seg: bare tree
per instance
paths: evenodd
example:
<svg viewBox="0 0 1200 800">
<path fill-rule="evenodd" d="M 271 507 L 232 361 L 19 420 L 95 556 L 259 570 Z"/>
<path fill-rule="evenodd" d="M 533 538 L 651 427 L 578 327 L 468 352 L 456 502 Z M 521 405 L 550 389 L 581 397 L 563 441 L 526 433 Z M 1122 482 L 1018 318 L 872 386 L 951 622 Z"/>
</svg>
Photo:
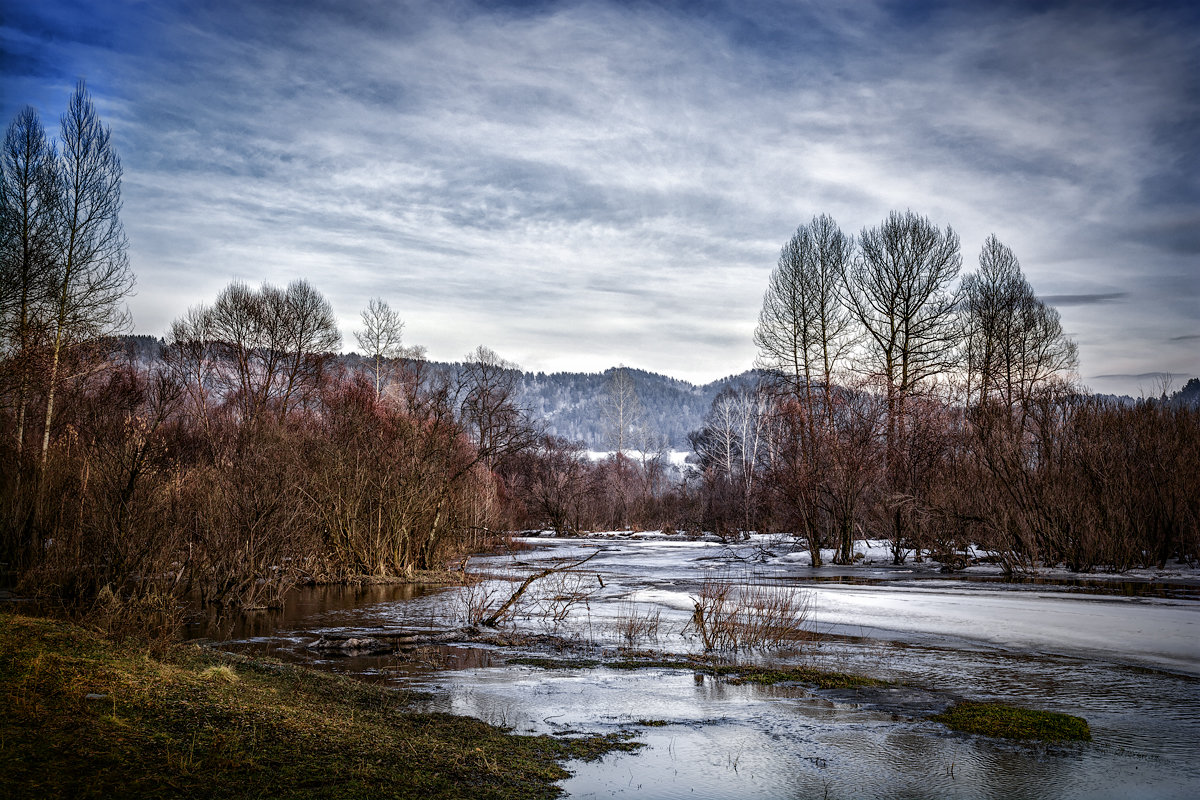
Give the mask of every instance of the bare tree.
<svg viewBox="0 0 1200 800">
<path fill-rule="evenodd" d="M 894 560 L 901 564 L 913 506 L 912 487 L 906 483 L 906 415 L 910 396 L 932 379 L 950 370 L 959 333 L 956 317 L 957 297 L 950 288 L 962 266 L 958 237 L 949 226 L 943 231 L 910 210 L 903 213 L 892 211 L 879 228 L 864 229 L 859 239 L 860 255 L 847 275 L 847 296 L 852 313 L 864 330 L 866 346 L 862 356 L 866 374 L 883 383 L 886 399 L 886 465 L 891 494 L 892 539 Z"/>
<path fill-rule="evenodd" d="M 834 446 L 827 449 L 822 472 L 823 495 L 830 519 L 836 549 L 834 564 L 852 563 L 855 528 L 879 476 L 879 434 L 882 416 L 881 399 L 876 395 L 853 386 L 843 386 L 835 395 L 832 403 L 835 429 Z"/>
<path fill-rule="evenodd" d="M 480 458 L 488 469 L 493 469 L 500 458 L 534 444 L 540 433 L 529 423 L 527 413 L 518 405 L 519 366 L 503 359 L 491 349 L 481 345 L 475 351 L 468 355 L 464 367 L 465 393 L 460 407 L 462 418 L 476 446 Z"/>
<path fill-rule="evenodd" d="M 890 416 L 897 419 L 903 411 L 905 398 L 923 382 L 950 369 L 952 365 L 952 350 L 957 338 L 954 313 L 958 297 L 949 289 L 961 267 L 958 237 L 950 227 L 943 231 L 912 211 L 892 212 L 879 228 L 864 229 L 860 237 L 860 255 L 847 276 L 849 307 L 866 334 L 865 360 L 869 373 L 885 382 Z"/>
<path fill-rule="evenodd" d="M 827 398 L 841 359 L 854 340 L 853 321 L 842 301 L 841 289 L 845 272 L 850 267 L 854 244 L 828 215 L 820 215 L 800 227 L 782 249 L 765 294 L 754 339 L 758 349 L 757 366 L 775 375 L 787 392 L 813 405 L 817 391 Z"/>
<path fill-rule="evenodd" d="M 778 495 L 791 505 L 788 514 L 799 526 L 798 534 L 806 538 L 814 566 L 821 565 L 822 523 L 820 506 L 823 465 L 832 442 L 835 419 L 833 399 L 835 377 L 843 357 L 854 340 L 853 318 L 844 306 L 842 286 L 853 254 L 853 243 L 828 215 L 821 215 L 802 225 L 783 247 L 766 292 L 755 335 L 758 352 L 757 365 L 770 373 L 777 401 L 774 411 L 781 419 L 774 429 L 781 458 L 772 471 Z"/>
<path fill-rule="evenodd" d="M 25 107 L 8 127 L 0 157 L 0 323 L 0 346 L 13 365 L 16 449 L 19 456 L 23 450 L 35 345 L 43 332 L 52 256 L 51 251 L 56 197 L 54 177 L 56 154 L 34 109 Z"/>
<path fill-rule="evenodd" d="M 85 84 L 80 80 L 61 120 L 61 147 L 57 161 L 53 246 L 54 268 L 52 282 L 48 383 L 42 445 L 42 463 L 48 452 L 63 349 L 115 333 L 128 325 L 128 316 L 120 304 L 134 285 L 126 254 L 127 242 L 119 219 L 122 170 L 118 156 L 111 146 L 109 129 L 101 123 Z"/>
<path fill-rule="evenodd" d="M 258 292 L 237 281 L 221 291 L 212 307 L 195 307 L 172 325 L 170 343 L 180 380 L 194 397 L 206 394 L 210 386 L 237 410 L 249 430 L 271 410 L 282 423 L 291 409 L 310 402 L 319 390 L 329 360 L 341 341 L 332 309 L 326 298 L 305 281 L 294 281 L 284 290 L 265 283 Z"/>
<path fill-rule="evenodd" d="M 992 235 L 986 240 L 979 257 L 980 271 L 964 276 L 962 283 L 965 363 L 967 370 L 969 400 L 980 404 L 994 399 L 1011 408 L 1029 401 L 1033 392 L 1056 375 L 1073 370 L 1078 365 L 1075 344 L 1064 335 L 1057 311 L 1038 299 L 1022 272 L 1018 260 L 1011 250 Z"/>
<path fill-rule="evenodd" d="M 748 387 L 726 387 L 716 396 L 700 430 L 692 433 L 689 438 L 705 479 L 705 490 L 710 495 L 708 515 L 718 529 L 722 527 L 724 518 L 729 514 L 736 514 L 738 527 L 747 532 L 756 527 L 757 517 L 755 499 L 762 464 L 766 460 L 770 433 L 768 429 L 772 412 L 772 400 L 760 384 Z"/>
<path fill-rule="evenodd" d="M 609 444 L 613 447 L 619 458 L 629 446 L 632 435 L 640 423 L 642 415 L 641 405 L 633 378 L 623 365 L 613 370 L 608 383 L 606 396 L 601 401 L 608 429 Z"/>
<path fill-rule="evenodd" d="M 219 369 L 214 315 L 207 308 L 200 306 L 188 310 L 184 316 L 174 321 L 167 334 L 163 357 L 167 369 L 181 390 L 187 414 L 199 422 L 210 448 L 215 441 L 212 415 L 217 405 L 213 393 L 219 390 Z"/>
<path fill-rule="evenodd" d="M 523 485 L 542 520 L 550 525 L 559 536 L 567 535 L 579 529 L 589 465 L 582 447 L 557 436 L 547 435 L 542 438 L 538 451 L 528 453 L 522 477 Z"/>
<path fill-rule="evenodd" d="M 370 370 L 374 378 L 376 397 L 380 397 L 386 382 L 386 372 L 389 362 L 407 354 L 401 340 L 404 324 L 397 312 L 392 309 L 387 302 L 380 298 L 371 298 L 366 309 L 360 313 L 363 328 L 355 332 L 355 337 L 359 346 L 370 360 Z"/>
<path fill-rule="evenodd" d="M 295 280 L 281 293 L 265 285 L 261 293 L 268 299 L 268 310 L 273 327 L 279 331 L 284 353 L 279 405 L 279 421 L 284 421 L 290 408 L 311 402 L 321 385 L 327 363 L 340 346 L 341 338 L 332 307 L 326 298 L 305 280 Z"/>
</svg>

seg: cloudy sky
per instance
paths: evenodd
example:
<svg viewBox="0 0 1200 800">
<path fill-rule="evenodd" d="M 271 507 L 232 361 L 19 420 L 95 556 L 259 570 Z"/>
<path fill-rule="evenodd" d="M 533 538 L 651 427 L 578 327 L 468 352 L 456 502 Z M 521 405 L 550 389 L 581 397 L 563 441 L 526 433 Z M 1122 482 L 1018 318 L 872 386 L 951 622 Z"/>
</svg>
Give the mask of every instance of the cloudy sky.
<svg viewBox="0 0 1200 800">
<path fill-rule="evenodd" d="M 599 370 L 620 362 L 700 382 L 747 369 L 755 356 L 751 338 L 766 281 L 783 241 L 814 214 L 830 213 L 848 233 L 879 224 L 889 210 L 910 208 L 959 232 L 968 269 L 991 232 L 1014 249 L 1037 292 L 1057 306 L 1080 349 L 1083 381 L 1100 391 L 1156 389 L 1152 373 L 1200 374 L 1200 13 L 1186 3 L 600 2 L 254 2 L 0 0 L 0 110 L 6 123 L 26 103 L 53 129 L 77 78 L 85 78 L 124 162 L 123 216 L 139 286 L 130 304 L 138 331 L 158 335 L 190 305 L 210 300 L 231 280 L 284 283 L 305 277 L 333 301 L 349 351 L 359 309 L 380 295 L 404 316 L 407 343 L 426 345 L 431 358 L 456 360 L 482 342 L 529 370 Z"/>
</svg>

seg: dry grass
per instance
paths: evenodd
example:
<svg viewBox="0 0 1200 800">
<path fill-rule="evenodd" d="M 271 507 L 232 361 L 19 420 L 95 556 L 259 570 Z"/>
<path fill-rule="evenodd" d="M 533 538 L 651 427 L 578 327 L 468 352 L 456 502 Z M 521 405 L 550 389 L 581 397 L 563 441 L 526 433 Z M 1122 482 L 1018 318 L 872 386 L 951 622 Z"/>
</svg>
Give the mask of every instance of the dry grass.
<svg viewBox="0 0 1200 800">
<path fill-rule="evenodd" d="M 629 648 L 637 647 L 650 642 L 657 642 L 661 619 L 661 610 L 656 607 L 644 607 L 630 600 L 625 600 L 620 604 L 615 623 L 615 628 L 621 641 Z"/>
<path fill-rule="evenodd" d="M 569 758 L 597 758 L 605 752 L 636 747 L 627 734 L 566 739 L 512 735 L 472 718 L 408 712 L 405 694 L 312 670 L 178 645 L 158 657 L 130 640 L 118 643 L 70 623 L 0 614 L 0 796 L 39 798 L 120 797 L 271 798 L 550 798 L 562 793 L 555 783 L 568 775 L 559 764 Z"/>
</svg>

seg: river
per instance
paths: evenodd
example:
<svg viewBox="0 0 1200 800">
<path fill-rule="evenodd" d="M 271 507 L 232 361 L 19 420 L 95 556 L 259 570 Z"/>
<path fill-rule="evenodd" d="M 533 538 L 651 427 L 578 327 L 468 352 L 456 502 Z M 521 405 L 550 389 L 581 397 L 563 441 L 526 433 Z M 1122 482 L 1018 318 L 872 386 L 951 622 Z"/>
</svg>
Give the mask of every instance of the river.
<svg viewBox="0 0 1200 800">
<path fill-rule="evenodd" d="M 526 538 L 515 553 L 474 558 L 469 567 L 498 577 L 471 590 L 387 586 L 303 589 L 293 593 L 284 609 L 220 626 L 197 624 L 189 635 L 219 640 L 226 649 L 271 655 L 426 693 L 423 705 L 534 733 L 633 731 L 646 748 L 568 767 L 575 773 L 562 786 L 570 797 L 718 798 L 843 797 L 1191 798 L 1200 788 L 1200 597 L 1195 570 L 1147 572 L 1128 577 L 1045 575 L 1034 581 L 1004 584 L 991 566 L 944 576 L 928 563 L 891 567 L 876 546 L 858 566 L 812 568 L 788 540 L 763 538 L 734 545 L 675 537 L 616 535 L 585 539 Z M 698 652 L 699 643 L 689 622 L 701 586 L 714 580 L 741 585 L 788 587 L 804 594 L 812 638 L 784 651 L 739 654 L 739 658 L 857 672 L 896 682 L 885 689 L 822 691 L 780 686 L 737 685 L 690 670 L 651 668 L 633 671 L 596 667 L 552 670 L 505 663 L 513 655 L 596 657 L 615 653 L 621 645 L 674 653 Z M 506 597 L 521 577 L 550 565 L 589 557 L 587 564 L 533 584 L 520 611 L 503 630 L 530 635 L 511 646 L 450 643 L 386 655 L 338 657 L 307 649 L 318 636 L 376 635 L 399 628 L 441 630 L 460 624 L 470 608 Z M 1093 742 L 1052 745 L 1017 743 L 951 732 L 925 718 L 961 698 L 999 701 L 1080 715 L 1090 723 Z M 633 640 L 630 620 L 654 620 Z"/>
</svg>

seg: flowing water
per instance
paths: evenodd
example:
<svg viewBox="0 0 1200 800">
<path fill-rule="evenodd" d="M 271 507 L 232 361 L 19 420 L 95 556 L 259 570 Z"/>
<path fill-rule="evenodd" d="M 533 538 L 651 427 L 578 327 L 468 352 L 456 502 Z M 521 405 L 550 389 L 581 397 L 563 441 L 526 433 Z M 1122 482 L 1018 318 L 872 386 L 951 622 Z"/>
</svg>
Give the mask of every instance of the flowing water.
<svg viewBox="0 0 1200 800">
<path fill-rule="evenodd" d="M 1037 582 L 1001 583 L 985 568 L 945 577 L 928 565 L 870 563 L 812 570 L 785 542 L 762 539 L 733 546 L 715 542 L 620 537 L 580 540 L 534 539 L 523 552 L 473 559 L 472 568 L 498 577 L 469 591 L 385 587 L 309 589 L 296 592 L 284 609 L 221 627 L 199 622 L 190 635 L 218 639 L 229 649 L 269 654 L 425 693 L 424 707 L 470 715 L 523 732 L 568 734 L 630 730 L 646 748 L 569 766 L 574 774 L 562 786 L 571 797 L 721 798 L 840 797 L 1193 798 L 1200 790 L 1200 606 L 1194 573 L 1163 573 L 1134 580 L 1043 576 Z M 822 667 L 888 678 L 898 685 L 883 689 L 811 691 L 796 687 L 737 685 L 689 670 L 584 668 L 550 670 L 504 663 L 513 655 L 593 657 L 616 653 L 633 618 L 657 621 L 633 645 L 673 652 L 696 652 L 699 646 L 689 622 L 701 586 L 713 580 L 801 588 L 810 602 L 807 628 L 820 635 L 786 652 L 740 655 L 740 659 Z M 443 630 L 489 600 L 493 607 L 533 570 L 593 555 L 572 573 L 558 573 L 534 584 L 508 630 L 532 635 L 516 646 L 447 644 L 379 656 L 332 656 L 307 649 L 321 635 L 376 635 L 401 628 Z M 1093 742 L 1053 745 L 1017 743 L 955 733 L 925 719 L 959 698 L 994 700 L 1080 715 L 1090 723 Z"/>
</svg>

